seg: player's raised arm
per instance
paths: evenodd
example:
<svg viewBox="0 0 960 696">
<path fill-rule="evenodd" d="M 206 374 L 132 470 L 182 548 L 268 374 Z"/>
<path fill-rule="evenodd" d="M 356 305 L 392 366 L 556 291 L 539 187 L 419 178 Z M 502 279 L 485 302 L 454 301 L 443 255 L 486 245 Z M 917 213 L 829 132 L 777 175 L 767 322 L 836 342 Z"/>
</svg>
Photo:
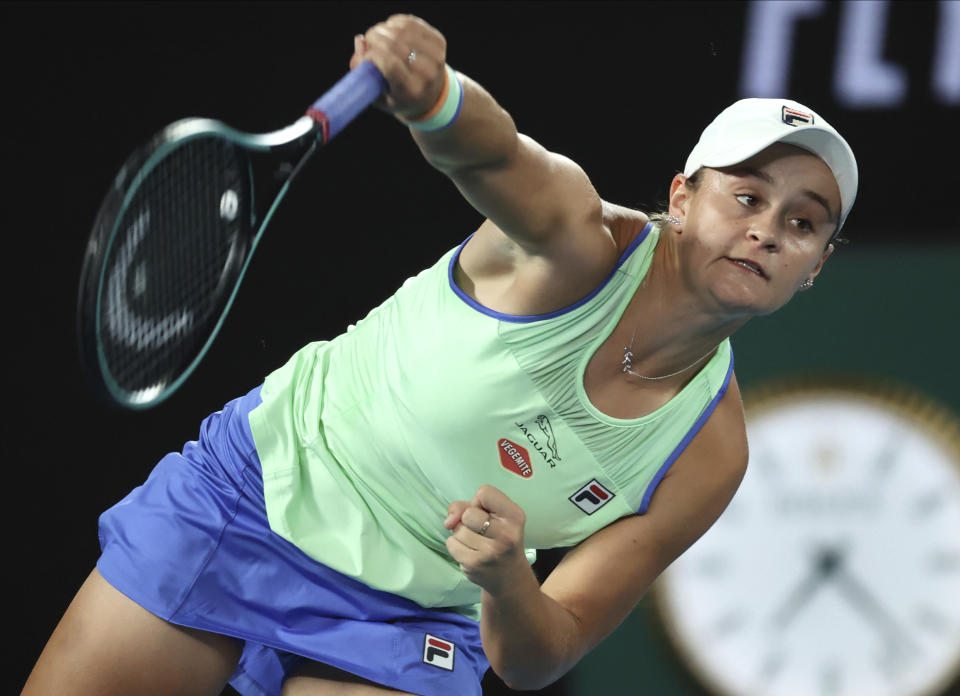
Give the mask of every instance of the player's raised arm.
<svg viewBox="0 0 960 696">
<path fill-rule="evenodd" d="M 446 67 L 446 43 L 441 33 L 421 20 L 407 15 L 398 15 L 371 28 L 364 37 L 357 37 L 352 66 L 365 59 L 374 62 L 383 72 L 390 87 L 382 104 L 409 125 L 416 141 L 429 163 L 449 176 L 472 205 L 530 254 L 551 254 L 554 247 L 563 246 L 569 234 L 583 236 L 584 231 L 595 231 L 599 239 L 602 226 L 600 198 L 581 168 L 566 157 L 549 152 L 531 139 L 518 133 L 512 118 L 477 82 Z"/>
</svg>

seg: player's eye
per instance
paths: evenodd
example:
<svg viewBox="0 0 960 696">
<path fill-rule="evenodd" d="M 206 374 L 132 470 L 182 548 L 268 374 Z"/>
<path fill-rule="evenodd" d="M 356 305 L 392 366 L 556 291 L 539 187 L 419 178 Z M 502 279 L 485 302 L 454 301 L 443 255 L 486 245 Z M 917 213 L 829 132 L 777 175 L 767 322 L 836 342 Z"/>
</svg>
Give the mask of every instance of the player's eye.
<svg viewBox="0 0 960 696">
<path fill-rule="evenodd" d="M 757 198 L 750 194 L 738 194 L 734 197 L 742 204 L 749 207 L 753 207 L 757 202 Z"/>
</svg>

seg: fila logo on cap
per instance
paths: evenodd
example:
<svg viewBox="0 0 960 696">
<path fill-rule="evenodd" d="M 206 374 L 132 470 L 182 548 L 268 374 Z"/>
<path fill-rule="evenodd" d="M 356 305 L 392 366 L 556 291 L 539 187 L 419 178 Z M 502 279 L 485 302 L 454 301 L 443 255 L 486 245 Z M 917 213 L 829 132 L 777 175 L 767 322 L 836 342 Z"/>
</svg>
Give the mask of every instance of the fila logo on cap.
<svg viewBox="0 0 960 696">
<path fill-rule="evenodd" d="M 786 106 L 782 106 L 782 119 L 784 123 L 791 126 L 806 125 L 812 125 L 814 120 L 814 116 Z"/>
<path fill-rule="evenodd" d="M 450 671 L 454 671 L 455 644 L 426 633 L 425 637 L 423 655 L 423 662 L 442 669 Z"/>
<path fill-rule="evenodd" d="M 589 483 L 585 485 L 568 499 L 584 512 L 589 515 L 593 513 L 615 497 L 613 493 L 600 484 L 596 479 L 592 479 Z"/>
</svg>

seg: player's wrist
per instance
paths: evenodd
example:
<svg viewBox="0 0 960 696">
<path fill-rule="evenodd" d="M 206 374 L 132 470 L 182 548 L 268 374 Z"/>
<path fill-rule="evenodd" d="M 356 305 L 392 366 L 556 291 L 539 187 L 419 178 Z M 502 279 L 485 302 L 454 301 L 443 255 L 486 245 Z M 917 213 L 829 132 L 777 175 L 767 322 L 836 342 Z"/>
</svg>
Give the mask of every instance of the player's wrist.
<svg viewBox="0 0 960 696">
<path fill-rule="evenodd" d="M 398 118 L 406 125 L 414 129 L 427 132 L 433 132 L 442 130 L 453 124 L 460 115 L 463 99 L 463 86 L 455 71 L 450 66 L 445 64 L 444 69 L 444 84 L 441 92 L 434 104 L 425 113 L 413 118 L 408 118 L 398 114 Z"/>
<path fill-rule="evenodd" d="M 540 593 L 539 583 L 534 572 L 523 553 L 515 555 L 508 563 L 503 564 L 487 578 L 479 583 L 488 600 L 507 606 L 514 604 L 518 606 L 524 606 L 536 595 Z"/>
</svg>

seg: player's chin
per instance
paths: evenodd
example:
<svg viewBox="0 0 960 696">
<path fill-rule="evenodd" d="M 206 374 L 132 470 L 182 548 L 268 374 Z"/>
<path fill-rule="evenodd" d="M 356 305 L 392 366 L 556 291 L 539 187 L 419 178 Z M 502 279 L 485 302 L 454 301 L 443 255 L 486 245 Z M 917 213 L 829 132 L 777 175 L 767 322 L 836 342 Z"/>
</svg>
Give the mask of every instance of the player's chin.
<svg viewBox="0 0 960 696">
<path fill-rule="evenodd" d="M 789 301 L 790 297 L 779 297 L 769 292 L 759 292 L 753 288 L 745 288 L 741 286 L 726 287 L 722 286 L 714 289 L 713 295 L 722 312 L 732 318 L 762 316 L 770 314 L 782 307 Z"/>
<path fill-rule="evenodd" d="M 776 312 L 788 304 L 792 298 L 797 294 L 795 293 L 783 294 L 775 298 L 769 298 L 768 301 L 756 307 L 754 316 L 765 316 Z"/>
</svg>

